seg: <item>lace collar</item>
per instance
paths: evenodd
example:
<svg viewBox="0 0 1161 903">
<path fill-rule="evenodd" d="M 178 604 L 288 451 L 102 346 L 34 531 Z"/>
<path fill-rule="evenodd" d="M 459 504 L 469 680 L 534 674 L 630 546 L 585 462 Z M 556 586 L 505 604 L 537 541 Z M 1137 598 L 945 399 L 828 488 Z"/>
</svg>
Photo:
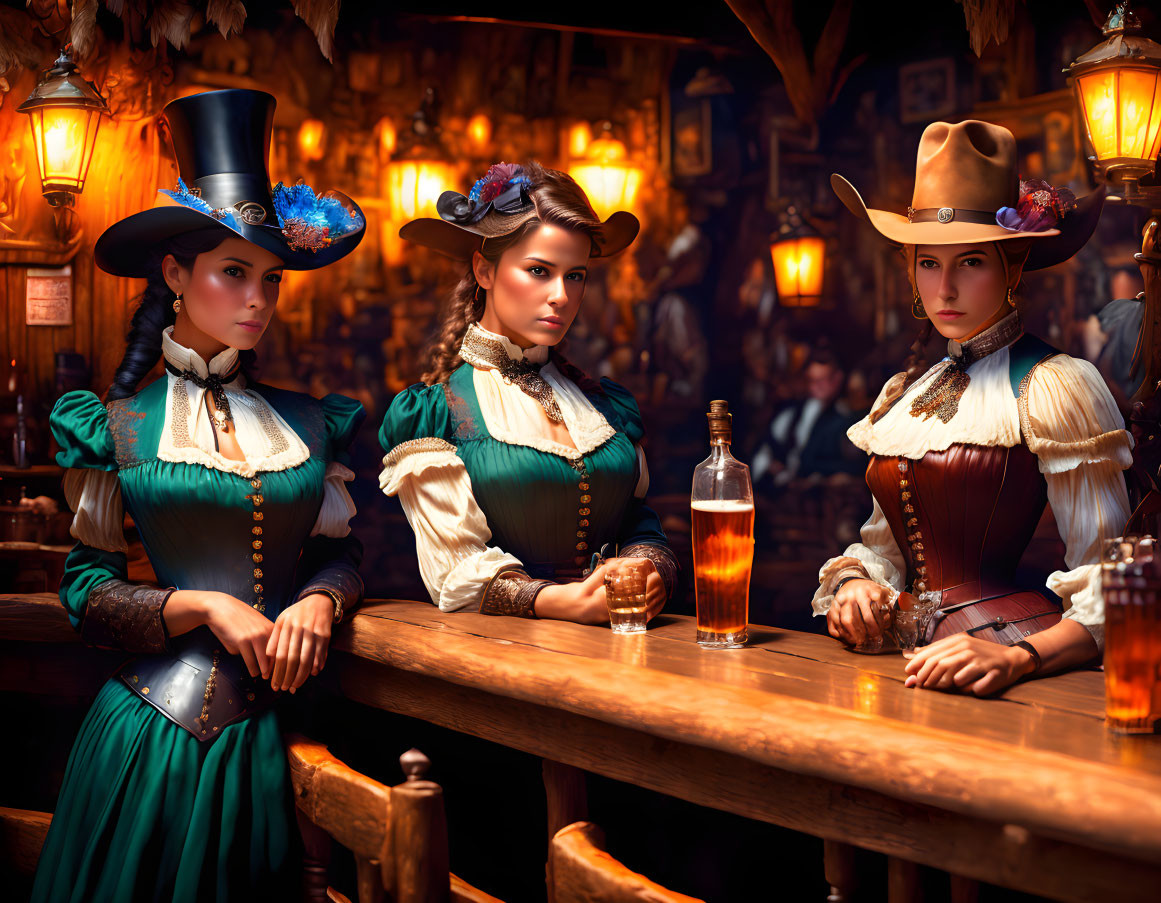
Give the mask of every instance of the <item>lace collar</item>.
<svg viewBox="0 0 1161 903">
<path fill-rule="evenodd" d="M 1022 322 L 1017 311 L 1014 310 L 1003 319 L 987 329 L 962 343 L 953 339 L 948 341 L 948 357 L 958 362 L 965 368 L 1000 349 L 1010 345 L 1023 335 Z"/>
<path fill-rule="evenodd" d="M 548 362 L 549 346 L 535 345 L 525 350 L 505 336 L 494 333 L 475 323 L 468 325 L 460 350 L 460 358 L 478 369 L 503 369 L 511 362 L 526 362 L 539 365 Z"/>
<path fill-rule="evenodd" d="M 178 371 L 191 371 L 204 379 L 210 375 L 222 377 L 234 370 L 241 373 L 237 366 L 240 351 L 229 347 L 213 357 L 208 363 L 195 351 L 174 340 L 172 336 L 174 326 L 164 328 L 162 335 L 162 351 L 165 361 Z"/>
</svg>

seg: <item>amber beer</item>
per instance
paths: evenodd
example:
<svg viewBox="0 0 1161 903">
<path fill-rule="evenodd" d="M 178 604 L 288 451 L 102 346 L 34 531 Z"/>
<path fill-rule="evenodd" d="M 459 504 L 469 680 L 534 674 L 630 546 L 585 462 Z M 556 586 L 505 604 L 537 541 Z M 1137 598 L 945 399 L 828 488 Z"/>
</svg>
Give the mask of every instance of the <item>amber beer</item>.
<svg viewBox="0 0 1161 903">
<path fill-rule="evenodd" d="M 1154 722 L 1161 717 L 1157 698 L 1159 682 L 1158 668 L 1161 663 L 1161 577 L 1155 568 L 1153 541 L 1150 537 L 1128 537 L 1111 542 L 1102 570 L 1102 586 L 1105 608 L 1105 648 L 1106 724 L 1112 730 L 1123 733 L 1152 733 Z"/>
<path fill-rule="evenodd" d="M 748 467 L 731 455 L 732 420 L 726 400 L 714 400 L 707 415 L 710 438 L 710 455 L 694 469 L 691 498 L 695 592 L 697 613 L 697 641 L 699 645 L 722 648 L 740 647 L 747 641 L 748 599 L 749 583 L 754 554 L 754 509 L 752 488 Z"/>
<path fill-rule="evenodd" d="M 748 619 L 748 593 L 754 553 L 754 507 L 752 502 L 707 500 L 691 502 L 697 629 L 698 642 L 714 645 L 735 646 L 745 644 Z"/>
</svg>

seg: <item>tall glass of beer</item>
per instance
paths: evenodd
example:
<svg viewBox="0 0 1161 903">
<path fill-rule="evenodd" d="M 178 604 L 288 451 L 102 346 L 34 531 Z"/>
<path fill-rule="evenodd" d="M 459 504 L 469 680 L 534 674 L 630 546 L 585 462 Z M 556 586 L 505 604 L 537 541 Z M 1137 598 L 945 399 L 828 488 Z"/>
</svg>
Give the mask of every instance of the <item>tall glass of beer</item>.
<svg viewBox="0 0 1161 903">
<path fill-rule="evenodd" d="M 1161 665 L 1161 561 L 1158 557 L 1155 540 L 1149 536 L 1125 536 L 1108 541 L 1102 563 L 1102 586 L 1105 608 L 1105 642 L 1104 661 L 1106 692 L 1106 723 L 1110 730 L 1122 733 L 1151 733 L 1155 722 L 1161 715 L 1153 703 L 1158 684 L 1158 669 Z"/>
<path fill-rule="evenodd" d="M 754 503 L 748 466 L 731 455 L 732 424 L 727 402 L 716 400 L 711 402 L 709 415 L 711 455 L 695 468 L 691 500 L 695 592 L 697 616 L 697 641 L 700 645 L 719 648 L 743 647 L 747 639 L 749 585 L 754 553 Z"/>
</svg>

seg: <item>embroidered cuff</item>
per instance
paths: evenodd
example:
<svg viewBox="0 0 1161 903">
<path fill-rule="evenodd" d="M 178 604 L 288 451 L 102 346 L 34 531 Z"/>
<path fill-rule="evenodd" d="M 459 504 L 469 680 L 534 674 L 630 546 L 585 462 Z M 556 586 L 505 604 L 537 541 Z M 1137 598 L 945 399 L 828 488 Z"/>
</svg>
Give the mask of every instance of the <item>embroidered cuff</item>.
<svg viewBox="0 0 1161 903">
<path fill-rule="evenodd" d="M 619 557 L 626 558 L 640 558 L 649 560 L 653 563 L 661 578 L 666 591 L 666 600 L 672 599 L 677 585 L 679 570 L 679 565 L 671 549 L 666 546 L 650 543 L 636 543 L 620 549 Z"/>
<path fill-rule="evenodd" d="M 830 560 L 824 565 L 819 574 L 820 587 L 824 595 L 832 596 L 837 591 L 837 587 L 840 582 L 848 577 L 855 577 L 865 579 L 872 579 L 863 563 L 858 559 L 851 556 L 842 556 Z"/>
<path fill-rule="evenodd" d="M 82 638 L 86 643 L 102 648 L 116 649 L 136 653 L 161 653 L 169 650 L 169 639 L 162 615 L 165 604 L 175 589 L 133 584 L 114 579 L 101 584 L 90 592 L 80 630 Z"/>
<path fill-rule="evenodd" d="M 508 615 L 530 618 L 536 617 L 534 608 L 536 597 L 544 587 L 554 584 L 550 580 L 535 580 L 522 570 L 516 569 L 509 569 L 498 574 L 489 581 L 483 592 L 480 608 L 480 613 L 492 615 Z"/>
<path fill-rule="evenodd" d="M 362 599 L 364 588 L 363 581 L 356 571 L 345 568 L 330 568 L 318 574 L 301 589 L 295 599 L 296 603 L 313 594 L 323 594 L 328 596 L 335 602 L 335 612 L 334 619 L 336 623 L 341 621 L 345 613 L 352 611 Z"/>
</svg>

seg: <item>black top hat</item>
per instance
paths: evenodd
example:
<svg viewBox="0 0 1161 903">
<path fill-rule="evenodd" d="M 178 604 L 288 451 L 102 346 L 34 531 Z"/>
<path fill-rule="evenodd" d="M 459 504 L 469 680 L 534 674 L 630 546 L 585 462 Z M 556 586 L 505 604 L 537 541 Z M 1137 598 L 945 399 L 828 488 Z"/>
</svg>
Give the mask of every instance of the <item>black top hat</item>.
<svg viewBox="0 0 1161 903">
<path fill-rule="evenodd" d="M 280 257 L 288 270 L 318 269 L 342 258 L 357 246 L 365 229 L 365 217 L 353 200 L 335 190 L 319 196 L 307 185 L 284 186 L 281 182 L 271 190 L 267 164 L 276 98 L 262 91 L 235 89 L 201 93 L 173 101 L 164 108 L 163 117 L 168 126 L 179 169 L 179 181 L 176 190 L 160 190 L 159 206 L 130 216 L 108 227 L 98 240 L 94 250 L 97 265 L 115 275 L 141 277 L 150 275 L 150 247 L 184 232 L 217 227 L 227 229 Z"/>
</svg>

